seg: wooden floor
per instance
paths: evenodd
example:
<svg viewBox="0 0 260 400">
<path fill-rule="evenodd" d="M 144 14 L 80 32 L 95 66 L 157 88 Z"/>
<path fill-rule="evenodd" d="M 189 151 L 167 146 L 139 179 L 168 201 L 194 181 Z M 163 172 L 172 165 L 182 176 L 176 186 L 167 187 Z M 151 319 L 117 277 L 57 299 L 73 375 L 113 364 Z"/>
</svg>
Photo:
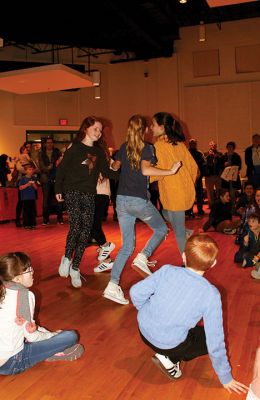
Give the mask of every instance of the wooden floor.
<svg viewBox="0 0 260 400">
<path fill-rule="evenodd" d="M 122 306 L 103 298 L 101 293 L 109 280 L 109 273 L 93 274 L 93 267 L 97 265 L 96 256 L 96 246 L 87 248 L 80 268 L 87 280 L 81 289 L 72 289 L 69 279 L 60 278 L 57 273 L 60 258 L 63 253 L 68 224 L 62 226 L 56 225 L 53 219 L 51 226 L 40 226 L 41 220 L 35 231 L 27 231 L 16 228 L 13 222 L 0 225 L 0 254 L 9 251 L 24 251 L 31 256 L 35 273 L 35 283 L 33 289 L 37 297 L 37 322 L 51 330 L 64 329 L 77 329 L 86 351 L 82 358 L 74 362 L 41 363 L 26 372 L 16 376 L 0 377 L 0 399 L 6 400 L 23 399 L 40 399 L 44 400 L 65 399 L 122 400 L 134 399 L 139 400 L 215 400 L 245 398 L 245 395 L 230 394 L 222 388 L 207 356 L 182 364 L 183 377 L 173 382 L 161 373 L 151 361 L 152 352 L 139 338 L 136 319 L 136 311 L 132 305 Z M 233 369 L 234 377 L 246 384 L 250 383 L 255 350 L 259 342 L 260 325 L 259 300 L 260 283 L 250 278 L 250 269 L 241 269 L 232 262 L 235 249 L 233 236 L 211 233 L 221 247 L 217 265 L 207 274 L 207 278 L 218 287 L 222 295 L 224 322 L 229 356 Z M 157 250 L 152 258 L 158 260 L 158 267 L 166 263 L 179 264 L 180 260 L 173 234 L 171 231 L 166 239 Z M 108 240 L 116 243 L 115 255 L 120 246 L 120 235 L 118 224 L 112 221 L 111 214 L 103 226 Z M 122 276 L 121 285 L 127 297 L 130 286 L 142 278 L 131 267 L 131 257 Z M 150 233 L 143 223 L 137 223 L 137 251 L 141 250 Z M 187 221 L 187 227 L 196 229 L 203 224 L 201 220 Z"/>
</svg>

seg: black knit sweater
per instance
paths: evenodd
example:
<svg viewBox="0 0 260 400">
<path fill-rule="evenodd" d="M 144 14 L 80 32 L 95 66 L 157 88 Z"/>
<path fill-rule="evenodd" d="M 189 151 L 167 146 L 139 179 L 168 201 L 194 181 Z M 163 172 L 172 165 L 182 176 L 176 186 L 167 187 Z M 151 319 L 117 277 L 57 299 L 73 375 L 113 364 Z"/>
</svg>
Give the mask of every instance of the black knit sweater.
<svg viewBox="0 0 260 400">
<path fill-rule="evenodd" d="M 57 169 L 55 188 L 55 193 L 60 194 L 75 190 L 85 193 L 96 193 L 96 187 L 99 174 L 102 173 L 102 176 L 117 179 L 120 173 L 110 170 L 105 154 L 101 148 L 94 146 L 88 146 L 80 142 L 74 144 L 65 152 L 64 157 Z"/>
</svg>

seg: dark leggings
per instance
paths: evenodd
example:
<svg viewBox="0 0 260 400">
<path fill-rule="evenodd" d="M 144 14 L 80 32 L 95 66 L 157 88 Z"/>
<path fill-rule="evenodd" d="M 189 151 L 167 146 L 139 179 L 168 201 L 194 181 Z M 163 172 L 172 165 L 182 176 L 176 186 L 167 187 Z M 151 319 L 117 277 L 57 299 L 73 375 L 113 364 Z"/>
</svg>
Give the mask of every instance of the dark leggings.
<svg viewBox="0 0 260 400">
<path fill-rule="evenodd" d="M 102 222 L 103 218 L 105 215 L 105 209 L 106 211 L 108 204 L 109 206 L 109 195 L 97 194 L 95 198 L 95 209 L 94 220 L 91 235 L 91 237 L 95 239 L 99 246 L 105 245 L 106 241 L 106 237 L 102 228 Z"/>
<path fill-rule="evenodd" d="M 89 238 L 93 222 L 95 207 L 95 194 L 85 193 L 77 191 L 71 191 L 65 194 L 65 200 L 69 216 L 69 220 L 70 226 L 66 241 L 65 256 L 70 259 L 73 257 L 73 269 L 78 270 L 85 249 Z"/>
<path fill-rule="evenodd" d="M 187 338 L 184 341 L 174 348 L 168 349 L 162 349 L 158 348 L 152 344 L 140 333 L 141 337 L 145 344 L 151 348 L 157 353 L 166 356 L 168 356 L 170 360 L 174 363 L 181 361 L 188 361 L 202 355 L 208 354 L 206 343 L 205 331 L 203 326 L 197 326 L 189 330 Z"/>
</svg>

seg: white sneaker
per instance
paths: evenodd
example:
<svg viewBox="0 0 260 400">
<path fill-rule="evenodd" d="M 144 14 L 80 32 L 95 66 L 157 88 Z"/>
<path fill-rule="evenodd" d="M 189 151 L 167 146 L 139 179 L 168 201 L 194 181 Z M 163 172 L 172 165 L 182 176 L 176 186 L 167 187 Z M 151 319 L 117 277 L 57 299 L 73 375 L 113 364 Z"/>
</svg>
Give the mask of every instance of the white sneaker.
<svg viewBox="0 0 260 400">
<path fill-rule="evenodd" d="M 107 262 L 103 262 L 101 263 L 96 267 L 94 268 L 94 272 L 98 273 L 107 271 L 112 270 L 113 265 L 113 261 L 111 260 Z"/>
<path fill-rule="evenodd" d="M 152 360 L 157 367 L 167 376 L 171 379 L 177 379 L 181 377 L 182 376 L 182 372 L 180 368 L 180 362 L 175 363 L 175 364 L 171 362 L 171 360 L 166 356 L 161 355 L 157 353 L 152 357 Z"/>
<path fill-rule="evenodd" d="M 148 266 L 154 267 L 157 262 L 158 261 L 148 261 L 147 257 L 142 253 L 138 253 L 134 260 L 133 261 L 133 268 L 139 272 L 139 274 L 141 270 L 141 275 L 145 276 L 145 277 L 152 274 Z"/>
<path fill-rule="evenodd" d="M 81 275 L 80 277 L 80 272 L 79 270 L 75 270 L 72 268 L 71 267 L 70 274 L 72 286 L 76 288 L 80 288 L 82 286 Z"/>
<path fill-rule="evenodd" d="M 99 254 L 98 256 L 98 260 L 100 261 L 104 261 L 110 254 L 114 249 L 115 248 L 115 244 L 109 241 L 107 246 L 102 246 L 98 249 L 97 250 Z"/>
<path fill-rule="evenodd" d="M 115 283 L 110 281 L 104 291 L 103 294 L 104 297 L 120 304 L 126 305 L 129 304 L 129 300 L 125 299 L 124 294 L 120 286 Z"/>
<path fill-rule="evenodd" d="M 63 256 L 62 256 L 60 265 L 58 271 L 60 276 L 63 277 L 68 277 L 69 275 L 70 268 L 72 263 L 72 260 L 69 260 L 65 255 Z"/>
</svg>

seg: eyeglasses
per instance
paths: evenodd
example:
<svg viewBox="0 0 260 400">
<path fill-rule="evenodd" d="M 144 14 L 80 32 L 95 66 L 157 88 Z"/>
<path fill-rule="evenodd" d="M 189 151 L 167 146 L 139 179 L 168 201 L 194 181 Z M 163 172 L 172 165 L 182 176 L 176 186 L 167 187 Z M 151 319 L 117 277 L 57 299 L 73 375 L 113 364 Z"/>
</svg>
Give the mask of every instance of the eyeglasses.
<svg viewBox="0 0 260 400">
<path fill-rule="evenodd" d="M 27 271 L 22 272 L 21 274 L 34 273 L 34 270 L 32 266 L 30 266 Z"/>
</svg>

